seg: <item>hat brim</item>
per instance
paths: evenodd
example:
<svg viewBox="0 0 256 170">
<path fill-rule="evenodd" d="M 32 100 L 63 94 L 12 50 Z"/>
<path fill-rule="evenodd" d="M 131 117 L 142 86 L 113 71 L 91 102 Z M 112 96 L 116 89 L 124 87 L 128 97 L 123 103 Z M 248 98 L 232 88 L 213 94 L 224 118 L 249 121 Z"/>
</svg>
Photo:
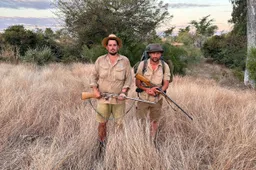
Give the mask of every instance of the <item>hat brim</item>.
<svg viewBox="0 0 256 170">
<path fill-rule="evenodd" d="M 104 47 L 108 46 L 107 45 L 108 40 L 116 40 L 118 43 L 119 48 L 123 47 L 122 46 L 122 40 L 120 38 L 116 37 L 105 37 L 102 41 L 102 46 Z"/>
<path fill-rule="evenodd" d="M 150 50 L 152 51 L 147 51 L 147 53 L 159 52 L 163 53 L 165 51 L 161 50 Z"/>
</svg>

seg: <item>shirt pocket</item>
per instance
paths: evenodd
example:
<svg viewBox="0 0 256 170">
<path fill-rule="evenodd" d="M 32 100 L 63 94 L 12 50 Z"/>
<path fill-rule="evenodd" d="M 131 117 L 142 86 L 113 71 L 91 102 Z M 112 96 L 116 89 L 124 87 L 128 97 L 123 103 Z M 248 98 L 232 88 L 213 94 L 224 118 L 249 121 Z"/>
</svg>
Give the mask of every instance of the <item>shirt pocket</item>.
<svg viewBox="0 0 256 170">
<path fill-rule="evenodd" d="M 148 71 L 144 73 L 144 77 L 148 79 L 149 80 L 151 80 L 152 73 Z"/>
<path fill-rule="evenodd" d="M 115 79 L 120 80 L 124 80 L 125 78 L 125 68 L 118 68 L 116 69 L 115 70 Z"/>
<path fill-rule="evenodd" d="M 163 80 L 163 75 L 162 71 L 159 71 L 155 73 L 153 78 L 152 83 L 157 85 L 161 85 Z"/>
<path fill-rule="evenodd" d="M 106 78 L 108 75 L 108 67 L 103 65 L 99 65 L 99 77 L 104 78 Z"/>
</svg>

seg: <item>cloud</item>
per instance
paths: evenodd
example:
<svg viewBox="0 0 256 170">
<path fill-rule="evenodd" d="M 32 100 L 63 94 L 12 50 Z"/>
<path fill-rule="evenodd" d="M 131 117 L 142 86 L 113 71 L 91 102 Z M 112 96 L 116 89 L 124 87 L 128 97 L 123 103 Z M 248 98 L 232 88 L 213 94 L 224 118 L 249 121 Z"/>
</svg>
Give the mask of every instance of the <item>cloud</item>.
<svg viewBox="0 0 256 170">
<path fill-rule="evenodd" d="M 27 29 L 32 29 L 30 30 L 37 28 L 45 29 L 46 28 L 52 28 L 53 30 L 57 30 L 61 28 L 63 28 L 63 23 L 59 20 L 55 18 L 38 18 L 34 17 L 29 18 L 21 17 L 0 17 L 0 32 L 2 32 L 9 27 L 15 25 L 22 25 Z"/>
<path fill-rule="evenodd" d="M 207 4 L 199 4 L 185 3 L 169 3 L 169 8 L 185 8 L 200 7 L 210 7 L 213 5 Z"/>
<path fill-rule="evenodd" d="M 0 8 L 9 8 L 16 9 L 25 8 L 42 9 L 50 9 L 55 8 L 53 7 L 55 6 L 51 5 L 51 1 L 49 0 L 1 0 L 0 3 Z"/>
</svg>

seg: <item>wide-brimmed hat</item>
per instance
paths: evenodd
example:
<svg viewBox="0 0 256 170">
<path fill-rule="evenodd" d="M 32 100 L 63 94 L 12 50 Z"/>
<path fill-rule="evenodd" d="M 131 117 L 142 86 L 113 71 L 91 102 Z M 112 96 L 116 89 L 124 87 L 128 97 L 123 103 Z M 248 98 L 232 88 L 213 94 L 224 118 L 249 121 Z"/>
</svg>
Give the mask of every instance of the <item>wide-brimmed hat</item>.
<svg viewBox="0 0 256 170">
<path fill-rule="evenodd" d="M 159 44 L 149 44 L 146 48 L 147 53 L 154 52 L 162 52 L 163 54 L 164 51 L 161 45 Z"/>
<path fill-rule="evenodd" d="M 116 40 L 118 43 L 120 49 L 122 46 L 122 40 L 115 35 L 114 34 L 110 34 L 109 36 L 104 38 L 102 41 L 102 44 L 105 48 L 107 45 L 108 40 Z"/>
</svg>

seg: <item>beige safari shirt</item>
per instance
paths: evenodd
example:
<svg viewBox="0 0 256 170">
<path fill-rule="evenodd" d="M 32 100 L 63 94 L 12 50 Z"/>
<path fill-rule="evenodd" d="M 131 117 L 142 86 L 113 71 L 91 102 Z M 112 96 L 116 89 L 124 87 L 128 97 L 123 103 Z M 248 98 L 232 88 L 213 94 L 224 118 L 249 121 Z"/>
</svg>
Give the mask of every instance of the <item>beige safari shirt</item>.
<svg viewBox="0 0 256 170">
<path fill-rule="evenodd" d="M 102 55 L 104 56 L 101 56 L 96 60 L 92 74 L 90 85 L 91 87 L 96 86 L 98 87 L 99 91 L 103 93 L 107 93 L 120 94 L 123 88 L 129 88 L 132 82 L 131 68 L 130 63 L 127 57 L 120 55 L 119 56 L 115 64 L 113 66 L 111 63 L 108 56 L 106 55 Z M 124 101 L 117 100 L 116 98 L 112 98 L 106 99 L 102 98 L 98 101 L 101 103 L 105 103 L 114 104 L 124 103 Z"/>
<path fill-rule="evenodd" d="M 150 63 L 150 59 L 147 60 L 147 65 L 145 73 L 143 75 L 143 71 L 144 61 L 140 62 L 139 67 L 138 65 L 137 73 L 141 74 L 142 75 L 148 79 L 152 83 L 158 86 L 159 87 L 163 86 L 162 85 L 163 80 L 167 80 L 170 81 L 170 69 L 167 63 L 164 62 L 165 66 L 164 67 L 165 70 L 163 74 L 162 62 L 160 62 L 155 70 L 153 70 L 151 65 Z M 140 93 L 139 92 L 139 97 L 144 100 L 146 100 L 154 102 L 158 102 L 160 99 L 161 95 L 158 95 L 155 97 L 151 95 L 149 95 L 144 91 Z"/>
</svg>

